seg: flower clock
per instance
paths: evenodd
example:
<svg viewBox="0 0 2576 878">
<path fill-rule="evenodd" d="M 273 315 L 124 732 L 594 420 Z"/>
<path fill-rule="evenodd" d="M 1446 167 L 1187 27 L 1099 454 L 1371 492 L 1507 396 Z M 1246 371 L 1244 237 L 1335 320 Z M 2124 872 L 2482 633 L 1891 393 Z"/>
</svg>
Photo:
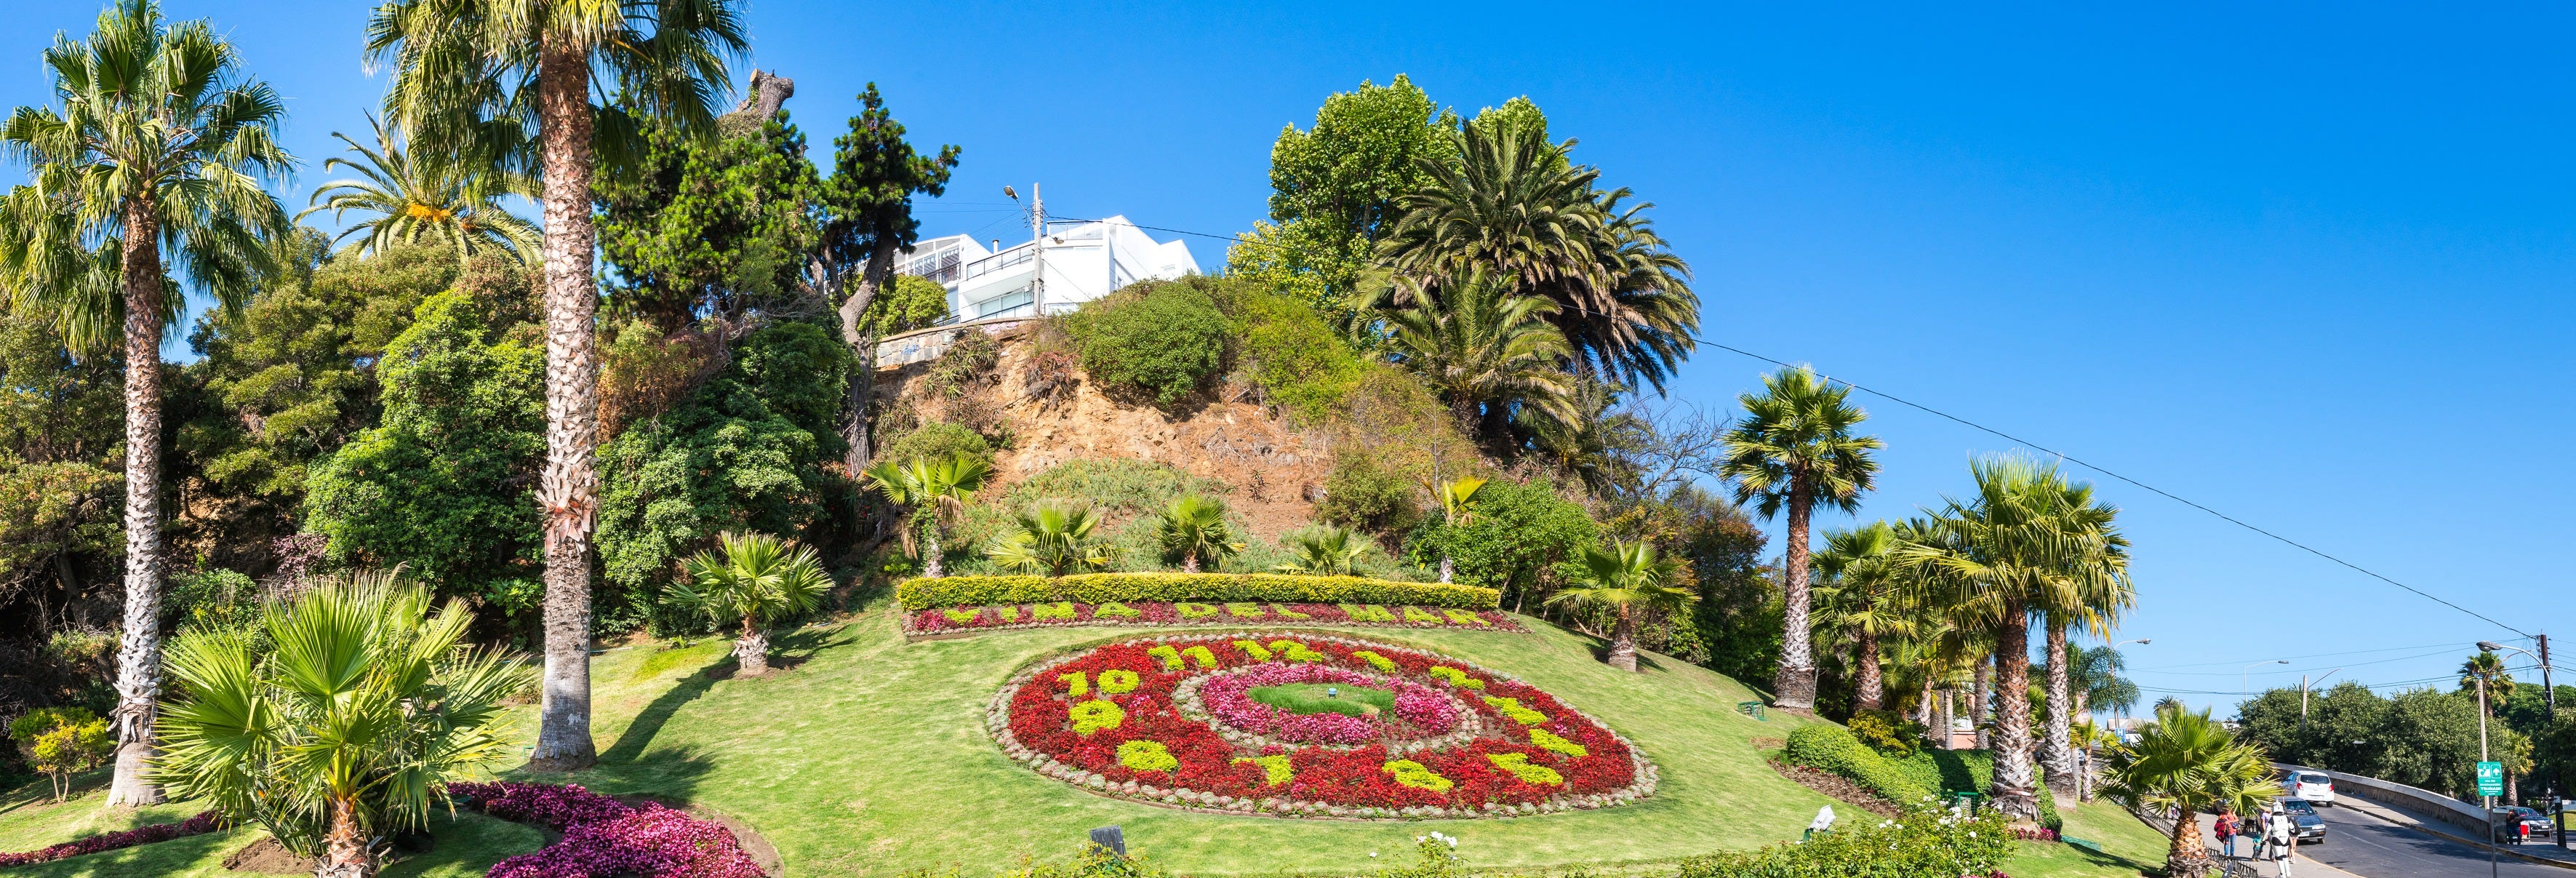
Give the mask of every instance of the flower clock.
<svg viewBox="0 0 2576 878">
<path fill-rule="evenodd" d="M 1657 772 L 1621 735 L 1536 688 L 1503 674 L 1425 651 L 1312 632 L 1238 632 L 1128 639 L 1033 664 L 1005 685 L 988 710 L 988 725 L 1005 753 L 1043 773 L 1103 794 L 1202 810 L 1290 817 L 1403 819 L 1514 816 L 1616 806 L 1653 794 Z"/>
</svg>

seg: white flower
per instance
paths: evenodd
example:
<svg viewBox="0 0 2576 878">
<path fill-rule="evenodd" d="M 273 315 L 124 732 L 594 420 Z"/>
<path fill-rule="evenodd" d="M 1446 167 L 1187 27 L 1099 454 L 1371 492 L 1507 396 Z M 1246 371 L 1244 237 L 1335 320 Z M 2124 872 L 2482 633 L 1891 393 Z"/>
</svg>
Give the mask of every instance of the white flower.
<svg viewBox="0 0 2576 878">
<path fill-rule="evenodd" d="M 1971 829 L 1967 834 L 1969 838 L 1976 838 L 1976 832 Z"/>
<path fill-rule="evenodd" d="M 1374 858 L 1378 856 L 1377 852 L 1371 851 L 1368 855 L 1369 857 Z"/>
</svg>

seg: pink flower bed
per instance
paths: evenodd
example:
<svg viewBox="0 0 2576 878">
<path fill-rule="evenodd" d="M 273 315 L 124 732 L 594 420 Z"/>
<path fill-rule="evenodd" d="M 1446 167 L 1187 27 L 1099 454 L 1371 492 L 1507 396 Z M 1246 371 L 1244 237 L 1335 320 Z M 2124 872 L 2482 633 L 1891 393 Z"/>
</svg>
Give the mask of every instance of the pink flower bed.
<svg viewBox="0 0 2576 878">
<path fill-rule="evenodd" d="M 210 832 L 220 828 L 218 811 L 207 810 L 180 822 L 149 825 L 131 830 L 103 834 L 54 845 L 35 851 L 12 853 L 0 852 L 0 866 L 16 866 L 38 864 L 80 855 L 163 841 Z"/>
<path fill-rule="evenodd" d="M 486 784 L 449 783 L 448 792 L 496 817 L 561 830 L 563 839 L 539 851 L 505 859 L 488 870 L 486 878 L 610 878 L 627 875 L 642 878 L 763 878 L 764 873 L 725 827 L 652 802 L 635 807 L 576 785 L 548 785 L 502 782 Z"/>
<path fill-rule="evenodd" d="M 1353 745 L 1380 739 L 1389 728 L 1381 719 L 1328 712 L 1296 714 L 1250 699 L 1249 690 L 1260 687 L 1300 683 L 1352 685 L 1394 689 L 1396 716 L 1424 735 L 1441 735 L 1455 728 L 1458 720 L 1452 701 L 1421 686 L 1395 681 L 1380 680 L 1352 671 L 1311 664 L 1259 665 L 1242 672 L 1212 676 L 1198 691 L 1210 716 L 1239 729 L 1298 743 Z"/>
</svg>

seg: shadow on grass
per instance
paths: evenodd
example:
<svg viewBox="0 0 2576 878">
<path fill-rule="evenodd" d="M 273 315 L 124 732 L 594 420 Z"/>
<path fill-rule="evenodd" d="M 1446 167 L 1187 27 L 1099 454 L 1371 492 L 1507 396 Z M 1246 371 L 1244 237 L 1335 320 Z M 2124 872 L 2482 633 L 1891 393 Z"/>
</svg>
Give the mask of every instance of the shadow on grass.
<svg viewBox="0 0 2576 878">
<path fill-rule="evenodd" d="M 603 763 L 622 764 L 634 762 L 670 719 L 684 706 L 700 697 L 716 683 L 712 666 L 692 673 L 675 686 L 658 696 L 638 714 L 609 749 L 601 754 Z"/>
</svg>

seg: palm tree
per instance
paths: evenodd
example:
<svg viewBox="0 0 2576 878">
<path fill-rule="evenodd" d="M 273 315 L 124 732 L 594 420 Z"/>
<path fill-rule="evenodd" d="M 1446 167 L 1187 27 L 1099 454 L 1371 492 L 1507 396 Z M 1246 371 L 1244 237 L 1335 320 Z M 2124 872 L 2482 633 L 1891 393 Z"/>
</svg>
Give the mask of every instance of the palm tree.
<svg viewBox="0 0 2576 878">
<path fill-rule="evenodd" d="M 1399 298 L 1406 304 L 1382 312 L 1392 333 L 1386 349 L 1446 397 L 1461 426 L 1473 426 L 1481 439 L 1498 448 L 1509 444 L 1513 405 L 1568 423 L 1578 417 L 1571 403 L 1575 383 L 1559 366 L 1568 351 L 1562 334 L 1544 319 L 1556 306 L 1537 298 L 1517 295 L 1480 272 L 1457 284 L 1408 286 Z"/>
<path fill-rule="evenodd" d="M 597 762 L 589 724 L 590 570 L 597 495 L 597 290 L 593 267 L 592 181 L 595 167 L 626 168 L 641 150 L 639 114 L 688 131 L 712 133 L 721 93 L 727 89 L 726 59 L 743 56 L 747 45 L 734 0 L 386 0 L 370 16 L 366 41 L 370 63 L 391 67 L 385 118 L 410 136 L 412 148 L 438 143 L 442 154 L 420 158 L 444 165 L 478 167 L 497 162 L 535 170 L 541 181 L 546 328 L 548 452 L 536 495 L 545 517 L 545 683 L 539 735 L 528 765 L 539 770 L 574 770 Z M 600 107 L 592 99 L 610 94 L 619 103 Z"/>
<path fill-rule="evenodd" d="M 2484 709 L 2489 716 L 2494 716 L 2515 689 L 2516 682 L 2497 653 L 2490 651 L 2482 651 L 2465 661 L 2460 668 L 2459 691 L 2464 694 L 2483 695 Z"/>
<path fill-rule="evenodd" d="M 2063 604 L 2081 563 L 2101 555 L 2100 532 L 2078 526 L 2068 504 L 2071 492 L 2057 470 L 2024 457 L 2009 455 L 1984 458 L 1970 464 L 1978 492 L 1969 500 L 1950 499 L 1918 538 L 1896 549 L 1901 563 L 1926 567 L 1959 595 L 1960 612 L 1992 630 L 1997 668 L 1994 745 L 1993 799 L 2006 813 L 2025 818 L 2037 816 L 2033 776 L 2028 642 L 2030 616 L 2055 601 Z"/>
<path fill-rule="evenodd" d="M 704 612 L 717 627 L 738 623 L 742 632 L 732 652 L 743 675 L 758 675 L 767 673 L 768 627 L 812 610 L 833 583 L 812 548 L 788 545 L 772 535 L 727 533 L 719 536 L 720 551 L 704 551 L 687 560 L 688 579 L 672 585 L 668 597 L 678 605 Z"/>
<path fill-rule="evenodd" d="M 1556 307 L 1545 315 L 1569 345 L 1566 358 L 1634 383 L 1641 378 L 1658 388 L 1689 347 L 1697 322 L 1697 300 L 1687 287 L 1688 265 L 1670 253 L 1642 213 L 1652 205 L 1621 206 L 1631 192 L 1597 190 L 1598 170 L 1568 161 L 1573 142 L 1549 143 L 1541 126 L 1507 124 L 1463 126 L 1454 133 L 1450 154 L 1421 160 L 1429 182 L 1400 201 L 1405 214 L 1378 246 L 1379 257 L 1397 274 L 1427 283 L 1490 269 L 1515 294 L 1544 298 Z"/>
<path fill-rule="evenodd" d="M 912 528 L 918 528 L 922 542 L 918 553 L 924 563 L 924 575 L 929 578 L 941 578 L 943 569 L 938 530 L 941 519 L 962 510 L 964 498 L 982 487 L 992 470 L 983 460 L 955 451 L 948 456 L 937 460 L 915 458 L 903 464 L 883 460 L 863 473 L 893 505 L 913 508 L 905 535 L 907 549 L 912 547 Z"/>
<path fill-rule="evenodd" d="M 1366 538 L 1350 530 L 1330 525 L 1322 525 L 1288 538 L 1289 548 L 1299 557 L 1296 561 L 1275 565 L 1274 570 L 1284 573 L 1310 575 L 1350 575 L 1356 562 L 1370 553 L 1374 547 Z"/>
<path fill-rule="evenodd" d="M 1456 527 L 1473 523 L 1473 500 L 1489 480 L 1481 477 L 1468 476 L 1439 483 L 1432 490 L 1440 503 L 1446 525 Z M 1439 571 L 1439 583 L 1451 583 L 1454 576 L 1454 561 L 1444 546 Z"/>
<path fill-rule="evenodd" d="M 1097 508 L 1085 501 L 1050 498 L 1034 502 L 1017 514 L 1018 533 L 987 551 L 988 556 L 1005 568 L 1020 572 L 1062 576 L 1070 572 L 1087 572 L 1107 568 L 1110 559 L 1106 548 L 1091 540 L 1103 517 Z"/>
<path fill-rule="evenodd" d="M 1162 511 L 1159 529 L 1161 543 L 1167 562 L 1176 558 L 1186 572 L 1199 573 L 1203 566 L 1213 567 L 1244 550 L 1245 544 L 1236 540 L 1226 518 L 1226 507 L 1222 501 L 1205 495 L 1191 494 L 1177 498 Z"/>
<path fill-rule="evenodd" d="M 1815 696 L 1815 666 L 1810 638 L 1809 531 L 1813 506 L 1820 500 L 1845 512 L 1856 511 L 1860 494 L 1873 488 L 1877 464 L 1870 453 L 1884 446 L 1876 437 L 1855 434 L 1867 413 L 1848 402 L 1849 387 L 1822 381 L 1807 367 L 1789 367 L 1764 378 L 1764 393 L 1739 397 L 1748 416 L 1725 434 L 1720 476 L 1734 481 L 1737 503 L 1759 500 L 1758 511 L 1767 518 L 1787 510 L 1788 524 L 1784 563 L 1784 640 L 1776 684 L 1778 706 L 1811 710 Z"/>
<path fill-rule="evenodd" d="M 2103 793 L 2131 811 L 2172 810 L 2176 819 L 2170 837 L 2165 874 L 2178 877 L 2207 875 L 2217 865 L 2207 856 L 2197 816 L 2229 809 L 2240 814 L 2254 813 L 2279 795 L 2279 787 L 2269 781 L 2272 769 L 2258 746 L 2239 740 L 2205 711 L 2194 713 L 2178 709 L 2159 709 L 2156 721 L 2142 729 L 2138 744 L 2112 750 L 2106 760 Z"/>
<path fill-rule="evenodd" d="M 1811 558 L 1820 584 L 1815 587 L 1817 629 L 1847 633 L 1853 638 L 1857 710 L 1880 710 L 1884 700 L 1881 660 L 1881 640 L 1911 634 L 1919 621 L 1906 593 L 1909 578 L 1892 557 L 1899 540 L 1896 529 L 1881 520 L 1860 528 L 1826 533 L 1827 549 Z"/>
<path fill-rule="evenodd" d="M 230 310 L 245 302 L 252 282 L 277 270 L 272 244 L 292 228 L 283 208 L 263 185 L 290 170 L 294 159 L 273 140 L 283 102 L 268 85 L 243 74 L 234 48 L 202 21 L 166 23 L 151 0 L 121 0 L 101 14 L 87 43 L 61 38 L 43 54 L 59 107 L 18 106 L 0 129 L 0 151 L 31 166 L 31 182 L 10 192 L 0 218 L 0 288 L 18 304 L 53 315 L 76 350 L 97 351 L 121 344 L 125 362 L 125 602 L 113 717 L 120 741 L 109 802 L 136 806 L 160 801 L 160 794 L 143 780 L 161 687 L 160 599 L 164 568 L 161 529 L 161 362 L 157 352 L 182 304 L 166 262 L 174 258 L 192 281 Z"/>
<path fill-rule="evenodd" d="M 1685 608 L 1697 600 L 1696 592 L 1670 584 L 1682 567 L 1678 561 L 1658 557 L 1652 545 L 1643 541 L 1632 543 L 1615 540 L 1608 551 L 1585 546 L 1580 557 L 1583 579 L 1549 597 L 1547 602 L 1608 609 L 1615 615 L 1606 663 L 1631 673 L 1638 669 L 1636 638 L 1641 612 L 1670 614 Z"/>
<path fill-rule="evenodd" d="M 150 778 L 181 797 L 205 799 L 233 820 L 258 823 L 295 853 L 320 856 L 319 877 L 356 878 L 372 874 L 391 833 L 424 830 L 431 811 L 447 804 L 444 785 L 513 754 L 505 703 L 534 682 L 526 667 L 467 637 L 474 616 L 462 599 L 451 599 L 433 613 L 430 592 L 389 572 L 345 577 L 263 610 L 264 643 L 246 632 L 194 633 L 176 642 L 170 663 L 184 693 L 161 721 L 164 751 L 154 762 Z"/>
<path fill-rule="evenodd" d="M 2047 705 L 2047 730 L 2040 738 L 2039 757 L 2052 791 L 2069 796 L 2077 794 L 2077 760 L 2070 736 L 2074 717 L 2082 711 L 2079 691 L 2074 687 L 2067 634 L 2070 624 L 2080 624 L 2096 638 L 2106 640 L 2123 612 L 2135 606 L 2135 593 L 2127 571 L 2129 542 L 2113 523 L 2118 509 L 2107 503 L 2094 501 L 2089 483 L 2063 484 L 2065 495 L 2059 503 L 2065 527 L 2081 534 L 2078 542 L 2084 552 L 2068 560 L 2066 587 L 2055 590 L 2039 608 L 2045 629 Z"/>
<path fill-rule="evenodd" d="M 336 222 L 352 211 L 373 217 L 346 228 L 333 243 L 356 236 L 359 254 L 377 254 L 397 244 L 432 239 L 447 243 L 463 266 L 479 253 L 501 252 L 530 265 L 537 261 L 539 229 L 497 204 L 504 195 L 534 196 L 536 187 L 527 175 L 496 166 L 469 173 L 424 160 L 405 149 L 397 133 L 371 116 L 377 146 L 371 148 L 339 132 L 333 132 L 359 159 L 331 157 L 323 168 L 344 167 L 360 178 L 330 181 L 312 193 L 309 206 L 297 219 L 328 209 Z"/>
</svg>

